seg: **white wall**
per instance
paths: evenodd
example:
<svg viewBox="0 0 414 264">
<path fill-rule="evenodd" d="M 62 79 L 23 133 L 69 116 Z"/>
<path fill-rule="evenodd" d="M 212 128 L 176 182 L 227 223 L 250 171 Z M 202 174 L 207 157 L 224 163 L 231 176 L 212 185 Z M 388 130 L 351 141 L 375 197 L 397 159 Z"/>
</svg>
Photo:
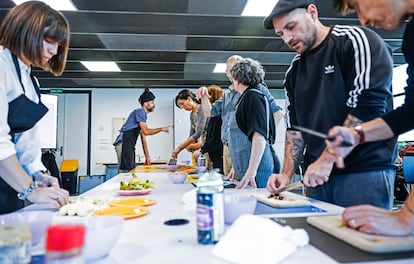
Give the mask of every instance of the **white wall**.
<svg viewBox="0 0 414 264">
<path fill-rule="evenodd" d="M 96 163 L 99 162 L 117 162 L 116 155 L 113 145 L 112 130 L 112 118 L 127 118 L 129 114 L 133 109 L 142 107 L 138 102 L 138 97 L 145 90 L 141 89 L 95 89 L 92 93 L 91 152 L 91 174 L 104 174 L 105 167 Z M 168 125 L 173 125 L 173 101 L 178 91 L 174 89 L 150 89 L 156 97 L 155 101 L 156 107 L 153 113 L 149 113 L 147 123 L 148 127 L 153 128 Z M 168 160 L 173 149 L 173 134 L 171 130 L 170 134 L 161 133 L 147 137 L 148 147 L 152 160 Z M 143 156 L 142 148 L 139 140 L 137 144 L 137 150 L 135 154 Z"/>
<path fill-rule="evenodd" d="M 91 175 L 105 174 L 105 169 L 104 165 L 96 163 L 103 162 L 116 162 L 116 154 L 113 146 L 112 125 L 114 118 L 127 118 L 129 114 L 133 109 L 141 107 L 138 101 L 138 97 L 145 90 L 141 89 L 92 89 L 91 138 L 91 154 L 90 171 Z M 166 125 L 175 125 L 169 134 L 163 133 L 147 137 L 150 155 L 152 160 L 168 160 L 173 149 L 174 144 L 179 144 L 176 139 L 188 137 L 189 129 L 189 123 L 185 122 L 175 122 L 174 117 L 174 112 L 177 116 L 179 110 L 174 103 L 174 99 L 180 89 L 150 89 L 157 96 L 155 101 L 156 105 L 154 112 L 149 113 L 147 123 L 150 128 L 160 127 Z M 281 122 L 277 129 L 277 135 L 276 142 L 274 146 L 281 162 L 283 162 L 285 129 L 285 122 Z M 284 93 L 279 90 L 270 90 L 275 98 L 279 98 L 278 102 L 284 108 Z M 137 143 L 136 155 L 143 157 L 143 153 L 140 142 Z M 189 117 L 189 111 L 179 116 L 184 120 Z M 179 159 L 188 159 L 186 155 L 180 153 Z"/>
</svg>

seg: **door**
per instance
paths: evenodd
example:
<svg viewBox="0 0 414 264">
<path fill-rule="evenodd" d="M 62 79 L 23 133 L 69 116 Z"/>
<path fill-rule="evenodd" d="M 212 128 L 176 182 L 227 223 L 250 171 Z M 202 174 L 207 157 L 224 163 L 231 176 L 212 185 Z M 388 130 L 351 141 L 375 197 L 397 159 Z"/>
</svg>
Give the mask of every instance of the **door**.
<svg viewBox="0 0 414 264">
<path fill-rule="evenodd" d="M 67 159 L 65 160 L 77 159 L 79 164 L 78 175 L 89 175 L 90 171 L 89 161 L 90 157 L 89 151 L 90 147 L 90 116 L 89 112 L 90 106 L 90 93 L 66 93 L 58 94 L 57 144 L 56 159 L 59 168 L 63 159 Z"/>
</svg>

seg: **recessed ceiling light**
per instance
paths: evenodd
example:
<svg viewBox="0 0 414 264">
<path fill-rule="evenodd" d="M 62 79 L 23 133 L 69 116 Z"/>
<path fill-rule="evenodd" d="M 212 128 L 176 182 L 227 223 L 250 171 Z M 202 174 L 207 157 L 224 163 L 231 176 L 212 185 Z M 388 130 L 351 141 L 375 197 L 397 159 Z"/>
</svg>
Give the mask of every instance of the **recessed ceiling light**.
<svg viewBox="0 0 414 264">
<path fill-rule="evenodd" d="M 213 71 L 213 73 L 225 73 L 226 71 L 226 63 L 217 63 L 215 66 L 215 67 Z"/>
<path fill-rule="evenodd" d="M 69 0 L 39 0 L 47 4 L 51 7 L 56 10 L 68 10 L 70 11 L 77 10 L 76 6 Z M 12 1 L 18 5 L 22 3 L 30 0 L 14 0 Z"/>
<path fill-rule="evenodd" d="M 245 6 L 241 15 L 242 16 L 254 16 L 265 17 L 269 15 L 278 1 L 279 0 L 248 0 Z"/>
<path fill-rule="evenodd" d="M 102 72 L 121 72 L 120 68 L 118 66 L 115 62 L 107 61 L 81 61 L 81 62 L 89 71 Z"/>
</svg>

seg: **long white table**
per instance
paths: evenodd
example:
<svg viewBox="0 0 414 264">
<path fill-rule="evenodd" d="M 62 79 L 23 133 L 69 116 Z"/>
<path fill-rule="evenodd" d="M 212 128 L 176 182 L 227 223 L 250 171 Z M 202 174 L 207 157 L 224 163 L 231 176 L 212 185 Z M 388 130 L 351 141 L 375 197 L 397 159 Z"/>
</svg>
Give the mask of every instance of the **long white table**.
<svg viewBox="0 0 414 264">
<path fill-rule="evenodd" d="M 126 220 L 119 240 L 116 245 L 111 251 L 109 256 L 93 263 L 100 264 L 143 263 L 148 264 L 157 263 L 178 263 L 182 264 L 193 263 L 203 264 L 211 263 L 215 264 L 226 263 L 210 255 L 213 245 L 201 245 L 197 243 L 197 233 L 195 208 L 187 206 L 182 201 L 183 194 L 194 189 L 193 185 L 187 182 L 183 184 L 172 184 L 169 180 L 166 172 L 149 172 L 145 173 L 136 173 L 139 177 L 154 181 L 157 188 L 145 196 L 156 199 L 156 204 L 149 206 L 149 214 L 142 217 Z M 310 244 L 293 254 L 283 261 L 283 264 L 312 264 L 316 263 L 323 264 L 339 263 Z M 120 174 L 81 195 L 83 196 L 97 196 L 101 197 L 110 196 L 118 196 L 117 191 L 121 180 L 126 181 L 130 178 L 130 174 Z M 343 208 L 319 201 L 312 201 L 312 205 L 325 210 L 327 214 L 337 214 L 342 212 Z M 188 224 L 176 226 L 168 226 L 164 224 L 166 220 L 181 218 L 190 220 Z M 262 215 L 266 217 L 298 217 L 310 215 L 302 213 L 288 213 L 290 214 Z M 369 262 L 370 264 L 383 263 L 413 263 L 414 259 L 397 260 L 374 262 Z M 266 191 L 266 190 L 247 190 L 241 190 L 241 192 Z"/>
</svg>

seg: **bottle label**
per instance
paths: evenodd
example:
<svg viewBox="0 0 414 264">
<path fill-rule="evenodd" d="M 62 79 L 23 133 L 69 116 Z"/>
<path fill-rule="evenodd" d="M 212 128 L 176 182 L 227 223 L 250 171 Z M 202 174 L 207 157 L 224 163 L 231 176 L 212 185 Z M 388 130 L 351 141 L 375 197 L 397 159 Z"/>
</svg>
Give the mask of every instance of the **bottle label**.
<svg viewBox="0 0 414 264">
<path fill-rule="evenodd" d="M 223 202 L 223 193 L 206 194 L 202 193 L 197 193 L 197 218 L 198 238 L 198 242 L 202 244 L 210 244 L 215 243 L 219 240 L 222 235 L 224 231 L 224 225 Z"/>
</svg>

